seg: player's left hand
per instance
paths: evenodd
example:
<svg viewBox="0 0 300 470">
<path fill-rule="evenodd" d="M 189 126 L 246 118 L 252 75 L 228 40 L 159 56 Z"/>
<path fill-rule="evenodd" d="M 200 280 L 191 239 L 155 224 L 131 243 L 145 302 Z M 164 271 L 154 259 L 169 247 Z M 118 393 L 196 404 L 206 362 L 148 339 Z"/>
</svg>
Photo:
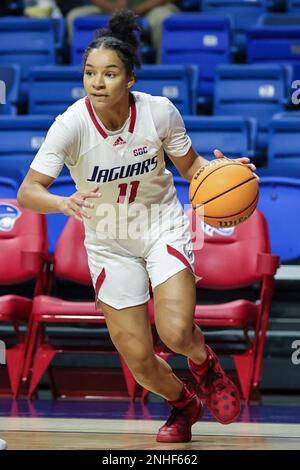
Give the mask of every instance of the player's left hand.
<svg viewBox="0 0 300 470">
<path fill-rule="evenodd" d="M 253 172 L 256 170 L 256 166 L 254 164 L 250 163 L 250 159 L 247 157 L 241 157 L 233 160 L 238 161 L 244 164 L 250 168 Z M 225 156 L 220 150 L 216 149 L 213 151 L 214 155 L 217 159 L 221 158 L 225 158 Z M 255 176 L 258 178 L 258 177 L 256 174 Z"/>
</svg>

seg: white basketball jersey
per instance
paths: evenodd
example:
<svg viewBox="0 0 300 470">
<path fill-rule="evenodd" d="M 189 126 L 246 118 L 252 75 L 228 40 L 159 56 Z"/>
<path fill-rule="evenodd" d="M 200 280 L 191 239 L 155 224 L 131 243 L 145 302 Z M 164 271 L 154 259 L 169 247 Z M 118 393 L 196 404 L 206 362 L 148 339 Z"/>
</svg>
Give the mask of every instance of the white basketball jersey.
<svg viewBox="0 0 300 470">
<path fill-rule="evenodd" d="M 118 213 L 125 204 L 129 209 L 131 204 L 142 204 L 149 212 L 154 205 L 180 206 L 177 198 L 172 175 L 165 167 L 163 143 L 154 122 L 150 105 L 151 95 L 135 92 L 130 95 L 130 117 L 121 130 L 112 134 L 106 130 L 96 114 L 87 96 L 78 101 L 65 112 L 60 118 L 67 123 L 71 121 L 70 116 L 77 122 L 71 151 L 66 149 L 60 150 L 64 155 L 64 162 L 68 167 L 75 182 L 78 191 L 86 191 L 99 185 L 102 197 L 94 200 L 96 209 L 88 211 L 92 218 L 85 221 L 91 228 L 95 229 L 99 220 L 99 208 L 103 209 L 104 205 L 114 208 Z M 31 165 L 33 169 L 53 176 L 58 172 L 54 169 L 52 174 L 46 167 L 46 158 L 56 158 L 48 147 L 47 138 L 44 147 L 42 147 Z M 190 145 L 190 139 L 185 135 L 184 146 L 178 150 L 178 156 L 186 154 Z M 165 98 L 158 98 L 162 105 L 166 106 Z M 123 220 L 121 215 L 119 223 Z"/>
</svg>

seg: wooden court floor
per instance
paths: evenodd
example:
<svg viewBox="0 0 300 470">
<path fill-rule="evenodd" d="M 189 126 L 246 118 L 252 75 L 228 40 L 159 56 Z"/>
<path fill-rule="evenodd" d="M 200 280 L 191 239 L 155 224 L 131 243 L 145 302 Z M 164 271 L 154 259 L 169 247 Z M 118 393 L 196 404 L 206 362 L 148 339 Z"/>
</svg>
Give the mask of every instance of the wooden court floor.
<svg viewBox="0 0 300 470">
<path fill-rule="evenodd" d="M 190 443 L 172 444 L 163 444 L 155 442 L 155 434 L 164 421 L 150 420 L 79 419 L 53 418 L 25 418 L 1 417 L 0 422 L 0 437 L 7 441 L 9 450 L 160 450 L 273 450 L 300 450 L 300 424 L 246 423 L 235 423 L 226 427 L 214 422 L 198 422 L 193 427 L 193 438 Z"/>
</svg>

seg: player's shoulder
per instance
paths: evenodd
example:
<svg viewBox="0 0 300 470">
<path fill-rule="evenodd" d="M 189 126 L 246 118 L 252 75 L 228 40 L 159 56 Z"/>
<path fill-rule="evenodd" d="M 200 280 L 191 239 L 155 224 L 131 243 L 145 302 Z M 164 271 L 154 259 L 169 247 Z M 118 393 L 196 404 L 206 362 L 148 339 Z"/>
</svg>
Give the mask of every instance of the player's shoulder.
<svg viewBox="0 0 300 470">
<path fill-rule="evenodd" d="M 163 123 L 169 123 L 170 119 L 170 115 L 172 114 L 174 105 L 170 101 L 168 98 L 162 96 L 158 96 L 140 92 L 134 92 L 134 94 L 137 105 L 140 103 L 145 105 L 149 107 L 153 121 L 154 121 L 156 128 L 159 128 Z"/>
<path fill-rule="evenodd" d="M 168 98 L 161 96 L 152 95 L 147 93 L 141 92 L 135 92 L 134 90 L 133 94 L 135 98 L 137 104 L 142 103 L 140 104 L 147 103 L 152 107 L 156 107 L 165 106 L 169 105 L 170 101 Z"/>
<path fill-rule="evenodd" d="M 78 100 L 66 109 L 66 111 L 56 117 L 56 121 L 62 124 L 71 129 L 79 129 L 81 125 L 81 122 L 86 110 L 85 98 L 83 98 Z"/>
</svg>

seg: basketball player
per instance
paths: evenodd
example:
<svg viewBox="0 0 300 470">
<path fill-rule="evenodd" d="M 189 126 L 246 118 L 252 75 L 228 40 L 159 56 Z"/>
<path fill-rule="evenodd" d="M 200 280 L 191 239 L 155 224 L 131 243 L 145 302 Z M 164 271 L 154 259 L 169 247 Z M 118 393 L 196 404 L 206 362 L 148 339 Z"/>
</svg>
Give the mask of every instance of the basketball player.
<svg viewBox="0 0 300 470">
<path fill-rule="evenodd" d="M 111 18 L 107 29 L 101 30 L 84 54 L 84 84 L 87 96 L 74 104 L 62 115 L 57 117 L 33 162 L 18 194 L 19 205 L 41 213 L 59 212 L 84 222 L 86 248 L 98 306 L 103 311 L 113 343 L 124 358 L 138 383 L 147 389 L 165 398 L 172 407 L 171 416 L 158 432 L 157 442 L 188 442 L 191 438 L 191 427 L 203 414 L 203 398 L 211 414 L 221 423 L 226 424 L 236 421 L 240 412 L 240 398 L 236 387 L 225 374 L 215 354 L 206 344 L 201 329 L 193 324 L 195 305 L 195 280 L 193 272 L 193 256 L 188 221 L 176 196 L 172 175 L 165 168 L 164 149 L 181 175 L 189 181 L 197 170 L 208 162 L 194 151 L 179 113 L 168 99 L 130 90 L 135 81 L 134 68 L 139 65 L 137 27 L 133 13 L 123 10 Z M 198 384 L 197 392 L 190 383 L 181 382 L 166 362 L 154 354 L 147 309 L 149 297 L 149 277 L 153 291 L 156 327 L 163 342 L 172 350 L 187 357 L 189 367 Z M 77 192 L 68 198 L 50 194 L 47 190 L 61 171 L 65 163 L 76 183 Z M 150 237 L 144 237 L 150 213 L 151 217 Z M 143 228 L 139 231 L 130 230 L 129 225 L 136 222 Z M 247 158 L 240 158 L 241 162 L 255 169 Z M 221 151 L 214 151 L 217 158 L 223 158 Z M 110 216 L 103 219 L 103 207 Z"/>
</svg>

